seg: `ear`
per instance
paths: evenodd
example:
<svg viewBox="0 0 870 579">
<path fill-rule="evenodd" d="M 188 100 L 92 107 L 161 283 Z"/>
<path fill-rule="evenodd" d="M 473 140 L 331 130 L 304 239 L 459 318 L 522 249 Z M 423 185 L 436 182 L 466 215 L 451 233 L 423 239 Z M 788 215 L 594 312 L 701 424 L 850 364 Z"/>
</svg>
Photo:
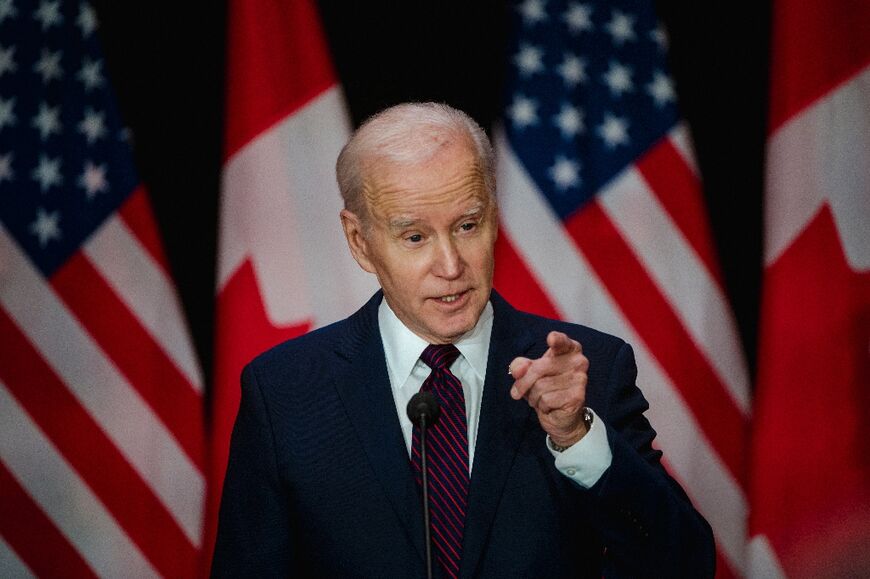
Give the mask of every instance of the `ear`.
<svg viewBox="0 0 870 579">
<path fill-rule="evenodd" d="M 370 273 L 375 273 L 375 269 L 373 266 L 369 256 L 369 248 L 364 233 L 364 225 L 360 217 L 347 209 L 343 209 L 340 214 L 343 230 L 351 253 L 354 258 L 362 269 Z"/>
</svg>

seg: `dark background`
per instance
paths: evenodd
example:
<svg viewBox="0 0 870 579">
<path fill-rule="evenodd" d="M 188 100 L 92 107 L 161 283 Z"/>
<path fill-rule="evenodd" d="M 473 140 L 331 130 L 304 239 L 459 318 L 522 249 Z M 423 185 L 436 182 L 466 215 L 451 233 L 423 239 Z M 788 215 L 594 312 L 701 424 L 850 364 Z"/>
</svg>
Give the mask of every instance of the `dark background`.
<svg viewBox="0 0 870 579">
<path fill-rule="evenodd" d="M 118 2 L 95 0 L 108 67 L 126 121 L 134 133 L 136 162 L 150 192 L 169 258 L 207 378 L 212 365 L 215 254 L 222 142 L 225 41 L 225 2 Z M 671 65 L 682 110 L 691 127 L 725 279 L 750 365 L 754 368 L 761 259 L 762 187 L 769 33 L 769 1 L 748 4 L 661 1 L 656 4 L 669 35 Z M 470 112 L 486 128 L 499 114 L 509 3 L 500 1 L 397 2 L 320 0 L 319 8 L 337 70 L 355 123 L 389 104 L 409 100 L 442 100 Z"/>
</svg>

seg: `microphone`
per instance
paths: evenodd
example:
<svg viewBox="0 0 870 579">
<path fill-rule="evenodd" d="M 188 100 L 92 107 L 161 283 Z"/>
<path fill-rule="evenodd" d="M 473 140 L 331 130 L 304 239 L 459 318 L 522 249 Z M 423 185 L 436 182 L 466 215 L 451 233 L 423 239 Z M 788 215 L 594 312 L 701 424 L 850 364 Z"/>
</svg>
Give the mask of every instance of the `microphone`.
<svg viewBox="0 0 870 579">
<path fill-rule="evenodd" d="M 427 579 L 432 579 L 431 530 L 428 491 L 428 471 L 426 438 L 427 428 L 434 425 L 440 416 L 440 406 L 434 395 L 430 392 L 421 392 L 414 395 L 409 402 L 407 408 L 407 414 L 412 423 L 420 429 L 420 447 L 422 479 L 424 528 Z"/>
<path fill-rule="evenodd" d="M 434 395 L 430 392 L 421 392 L 414 395 L 410 400 L 407 406 L 407 415 L 414 425 L 420 428 L 432 426 L 435 424 L 440 415 L 440 406 Z"/>
</svg>

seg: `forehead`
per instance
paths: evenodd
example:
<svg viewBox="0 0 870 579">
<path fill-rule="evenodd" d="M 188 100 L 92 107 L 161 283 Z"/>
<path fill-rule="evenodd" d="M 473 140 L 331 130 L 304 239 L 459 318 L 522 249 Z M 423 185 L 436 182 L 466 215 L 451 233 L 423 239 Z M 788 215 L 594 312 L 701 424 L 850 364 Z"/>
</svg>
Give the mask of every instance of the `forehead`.
<svg viewBox="0 0 870 579">
<path fill-rule="evenodd" d="M 399 219 L 415 219 L 432 210 L 452 212 L 461 215 L 477 207 L 487 207 L 491 200 L 485 184 L 484 176 L 472 146 L 464 141 L 443 146 L 427 159 L 411 163 L 402 163 L 385 160 L 373 164 L 364 183 L 364 195 L 370 212 L 376 220 L 389 223 Z"/>
</svg>

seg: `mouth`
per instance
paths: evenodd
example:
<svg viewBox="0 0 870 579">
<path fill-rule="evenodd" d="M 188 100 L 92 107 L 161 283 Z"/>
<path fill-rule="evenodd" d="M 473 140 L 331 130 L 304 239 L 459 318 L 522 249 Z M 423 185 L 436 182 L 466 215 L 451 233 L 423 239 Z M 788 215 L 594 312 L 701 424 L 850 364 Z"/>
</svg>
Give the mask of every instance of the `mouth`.
<svg viewBox="0 0 870 579">
<path fill-rule="evenodd" d="M 470 290 L 465 290 L 458 293 L 444 295 L 434 298 L 433 298 L 436 302 L 444 304 L 453 304 L 461 300 L 468 295 Z"/>
</svg>

